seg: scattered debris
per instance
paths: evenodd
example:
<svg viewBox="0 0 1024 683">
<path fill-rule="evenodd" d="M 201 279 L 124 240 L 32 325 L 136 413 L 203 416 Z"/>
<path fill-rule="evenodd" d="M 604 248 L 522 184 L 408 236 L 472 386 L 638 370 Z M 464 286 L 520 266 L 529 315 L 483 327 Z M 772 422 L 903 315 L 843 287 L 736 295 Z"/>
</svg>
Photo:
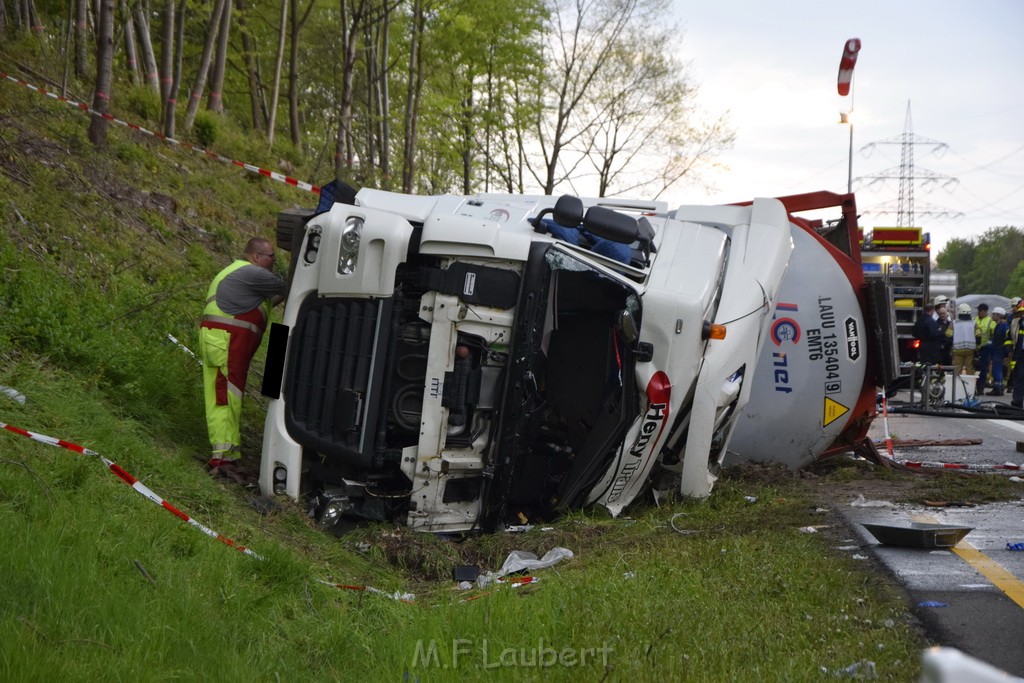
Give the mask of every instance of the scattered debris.
<svg viewBox="0 0 1024 683">
<path fill-rule="evenodd" d="M 247 499 L 248 504 L 262 516 L 268 516 L 275 512 L 280 512 L 284 510 L 283 506 L 277 500 L 272 497 L 266 496 L 252 496 Z"/>
<path fill-rule="evenodd" d="M 356 591 L 363 591 L 380 595 L 398 601 L 408 603 L 412 603 L 415 599 L 415 594 L 398 591 L 391 593 L 386 592 L 371 586 L 342 584 L 319 580 L 321 584 L 330 586 L 341 589 Z"/>
<path fill-rule="evenodd" d="M 832 670 L 831 671 L 824 667 L 821 668 L 822 673 L 829 674 L 834 677 L 841 678 L 868 679 L 875 679 L 877 676 L 875 662 L 868 660 L 861 660 L 850 665 L 842 669 Z"/>
<path fill-rule="evenodd" d="M 139 571 L 148 582 L 153 585 L 156 585 L 156 582 L 140 561 L 136 560 L 132 560 L 134 564 Z"/>
<path fill-rule="evenodd" d="M 894 447 L 914 447 L 937 446 L 958 446 L 981 445 L 984 441 L 981 439 L 971 439 L 964 438 L 960 439 L 946 439 L 942 440 L 928 439 L 903 439 L 905 440 L 894 439 L 892 443 Z"/>
<path fill-rule="evenodd" d="M 1012 482 L 1019 483 L 1020 483 L 1024 482 L 1024 479 L 1021 478 L 1017 476 L 1010 476 L 1008 480 Z"/>
<path fill-rule="evenodd" d="M 926 506 L 933 507 L 976 507 L 975 503 L 967 501 L 939 501 L 923 500 L 923 502 Z"/>
<path fill-rule="evenodd" d="M 806 526 L 798 528 L 800 532 L 810 534 L 817 533 L 818 529 L 813 526 Z"/>
<path fill-rule="evenodd" d="M 489 572 L 480 575 L 476 578 L 477 586 L 482 588 L 501 579 L 511 573 L 548 568 L 564 559 L 570 559 L 575 556 L 571 550 L 559 546 L 550 550 L 540 559 L 533 553 L 515 550 L 510 553 L 500 569 L 496 572 Z"/>
<path fill-rule="evenodd" d="M 632 579 L 636 577 L 636 576 L 635 572 L 630 571 L 623 574 L 623 578 L 627 579 Z"/>
<path fill-rule="evenodd" d="M 21 404 L 26 404 L 26 397 L 15 389 L 7 386 L 0 386 L 0 392 L 6 395 L 13 400 Z"/>
<path fill-rule="evenodd" d="M 1009 551 L 1024 551 L 1024 542 L 1019 543 L 1007 543 L 1006 549 Z"/>
<path fill-rule="evenodd" d="M 720 531 L 725 529 L 724 525 L 720 525 L 707 529 L 682 529 L 676 526 L 675 520 L 679 517 L 683 517 L 688 516 L 688 513 L 682 512 L 677 512 L 670 519 L 670 525 L 673 530 L 682 535 L 691 535 L 709 531 Z"/>
<path fill-rule="evenodd" d="M 882 544 L 906 547 L 931 549 L 940 548 L 951 548 L 961 541 L 973 528 L 955 525 L 933 524 L 919 523 L 915 522 L 908 526 L 897 526 L 877 524 L 861 524 L 864 528 Z"/>
<path fill-rule="evenodd" d="M 917 604 L 918 607 L 933 608 L 942 608 L 949 607 L 949 604 L 937 601 L 924 601 Z"/>
<path fill-rule="evenodd" d="M 744 498 L 747 502 L 752 504 L 757 502 L 757 500 L 758 500 L 756 496 L 744 496 Z"/>
<path fill-rule="evenodd" d="M 453 568 L 453 580 L 457 582 L 469 582 L 476 581 L 480 574 L 479 568 L 473 565 L 461 565 Z"/>
<path fill-rule="evenodd" d="M 858 494 L 856 499 L 850 503 L 850 507 L 896 507 L 896 505 L 890 501 L 880 500 L 867 500 L 863 494 Z"/>
</svg>

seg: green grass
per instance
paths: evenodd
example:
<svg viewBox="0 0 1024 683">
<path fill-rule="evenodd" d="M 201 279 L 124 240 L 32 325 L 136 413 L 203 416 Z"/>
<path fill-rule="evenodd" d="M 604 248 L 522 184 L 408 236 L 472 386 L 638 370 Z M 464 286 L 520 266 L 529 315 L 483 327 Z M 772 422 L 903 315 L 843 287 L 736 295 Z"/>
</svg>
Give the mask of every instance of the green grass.
<svg viewBox="0 0 1024 683">
<path fill-rule="evenodd" d="M 571 514 L 544 531 L 450 540 L 378 525 L 336 539 L 316 529 L 298 504 L 261 516 L 241 489 L 209 479 L 200 463 L 206 444 L 198 368 L 194 360 L 166 340 L 168 332 L 192 348 L 207 283 L 254 232 L 272 238 L 274 215 L 283 208 L 312 202 L 308 194 L 111 127 L 109 150 L 97 153 L 85 139 L 86 119 L 78 112 L 7 83 L 0 83 L 0 356 L 0 382 L 27 395 L 23 406 L 0 395 L 0 421 L 85 445 L 117 463 L 186 514 L 261 554 L 261 562 L 210 539 L 134 492 L 95 459 L 0 431 L 0 577 L 0 680 L 375 680 L 536 679 L 581 680 L 812 680 L 861 660 L 873 660 L 883 680 L 916 678 L 922 638 L 909 624 L 900 597 L 865 566 L 830 550 L 825 534 L 799 534 L 799 527 L 822 521 L 796 479 L 724 479 L 709 501 L 633 510 L 629 519 L 609 520 L 595 514 Z M 457 563 L 496 569 L 512 548 L 542 553 L 556 546 L 569 547 L 577 556 L 541 573 L 536 586 L 459 592 L 448 575 Z M 280 157 L 298 165 L 298 178 L 310 164 L 284 142 L 269 154 L 227 119 L 217 122 L 217 152 L 267 166 Z M 258 454 L 262 416 L 258 400 L 245 403 L 243 448 Z M 324 585 L 323 581 L 416 592 L 416 605 Z M 128 112 L 140 116 L 153 112 L 151 97 L 135 92 Z M 564 658 L 557 666 L 527 666 L 534 656 L 549 662 L 552 649 Z M 148 199 L 155 193 L 175 199 L 173 214 Z"/>
</svg>

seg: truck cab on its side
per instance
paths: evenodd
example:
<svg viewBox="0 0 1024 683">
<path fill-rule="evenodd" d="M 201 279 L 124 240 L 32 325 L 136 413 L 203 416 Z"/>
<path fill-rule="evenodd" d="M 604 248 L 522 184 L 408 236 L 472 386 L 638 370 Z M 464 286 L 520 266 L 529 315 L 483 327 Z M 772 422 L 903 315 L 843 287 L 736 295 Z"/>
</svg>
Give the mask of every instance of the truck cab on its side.
<svg viewBox="0 0 1024 683">
<path fill-rule="evenodd" d="M 668 208 L 665 203 L 525 195 L 415 196 L 365 189 L 305 221 L 291 237 L 293 272 L 283 323 L 272 330 L 264 392 L 271 397 L 265 426 L 260 483 L 262 491 L 308 501 L 325 526 L 342 516 L 398 521 L 431 532 L 487 531 L 528 520 L 547 519 L 567 509 L 600 504 L 616 515 L 648 487 L 707 497 L 748 399 L 763 349 L 770 345 L 777 298 L 794 250 L 791 222 L 782 201 L 761 198 L 746 206 Z"/>
</svg>

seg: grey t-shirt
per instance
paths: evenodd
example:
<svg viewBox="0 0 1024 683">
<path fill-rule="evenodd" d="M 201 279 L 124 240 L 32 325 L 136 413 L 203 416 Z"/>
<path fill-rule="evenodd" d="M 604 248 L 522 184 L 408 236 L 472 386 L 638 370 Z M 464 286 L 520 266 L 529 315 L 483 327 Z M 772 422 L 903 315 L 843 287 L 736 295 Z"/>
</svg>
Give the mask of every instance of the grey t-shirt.
<svg viewBox="0 0 1024 683">
<path fill-rule="evenodd" d="M 265 300 L 271 299 L 274 295 L 285 295 L 287 287 L 286 282 L 271 271 L 253 264 L 248 264 L 232 272 L 221 281 L 216 292 L 216 304 L 223 312 L 230 315 L 237 315 L 249 312 L 256 308 Z"/>
</svg>

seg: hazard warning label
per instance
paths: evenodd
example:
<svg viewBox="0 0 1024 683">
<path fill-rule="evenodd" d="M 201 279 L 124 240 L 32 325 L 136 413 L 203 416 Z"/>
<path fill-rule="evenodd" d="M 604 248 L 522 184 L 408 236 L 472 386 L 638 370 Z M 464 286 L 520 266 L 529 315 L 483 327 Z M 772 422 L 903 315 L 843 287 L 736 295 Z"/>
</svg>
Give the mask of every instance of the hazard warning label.
<svg viewBox="0 0 1024 683">
<path fill-rule="evenodd" d="M 844 415 L 849 412 L 849 408 L 828 397 L 825 397 L 823 411 L 823 426 L 827 426 Z"/>
</svg>

